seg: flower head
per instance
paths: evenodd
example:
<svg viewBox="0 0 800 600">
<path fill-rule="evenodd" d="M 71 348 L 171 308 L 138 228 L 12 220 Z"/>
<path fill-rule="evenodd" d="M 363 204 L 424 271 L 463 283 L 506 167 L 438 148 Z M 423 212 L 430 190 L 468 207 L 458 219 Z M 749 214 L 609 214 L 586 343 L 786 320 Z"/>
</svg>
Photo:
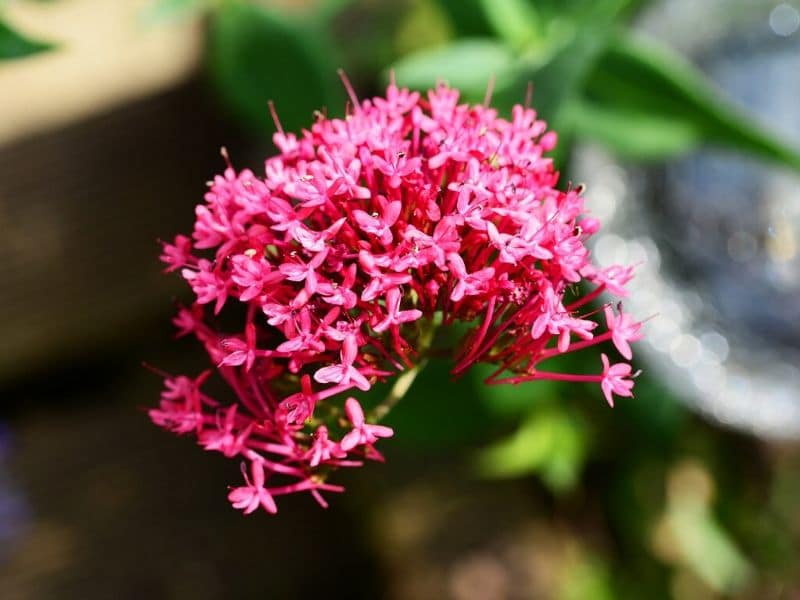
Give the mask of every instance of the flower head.
<svg viewBox="0 0 800 600">
<path fill-rule="evenodd" d="M 203 448 L 245 461 L 245 485 L 230 490 L 229 499 L 239 510 L 276 512 L 275 496 L 306 491 L 324 506 L 323 492 L 340 492 L 341 488 L 324 481 L 335 468 L 360 466 L 364 459 L 381 459 L 374 445 L 395 432 L 375 422 L 384 412 L 364 409 L 354 394 L 414 370 L 430 345 L 434 327 L 464 323 L 466 332 L 453 351 L 455 376 L 481 361 L 497 367 L 486 383 L 548 379 L 587 381 L 598 383 L 606 397 L 631 395 L 630 364 L 604 361 L 602 375 L 554 373 L 539 368 L 548 358 L 611 340 L 626 360 L 631 358 L 630 343 L 640 337 L 638 322 L 606 310 L 607 332 L 596 334 L 597 323 L 586 305 L 604 289 L 622 296 L 632 271 L 622 265 L 599 271 L 590 263 L 586 240 L 600 228 L 597 220 L 584 215 L 582 188 L 558 190 L 558 174 L 546 154 L 557 140 L 532 109 L 516 106 L 509 121 L 490 108 L 459 103 L 459 92 L 442 85 L 423 96 L 391 84 L 385 96 L 359 102 L 348 85 L 353 110 L 345 119 L 321 118 L 299 135 L 278 131 L 274 138 L 280 153 L 266 161 L 263 176 L 230 167 L 213 179 L 203 201 L 196 209 L 192 236 L 179 235 L 162 249 L 167 271 L 178 271 L 196 296 L 192 307 L 181 310 L 175 321 L 181 335 L 193 334 L 205 348 L 234 399 L 221 402 L 200 391 L 206 379 L 169 378 L 160 406 L 149 413 L 154 423 L 177 433 L 196 435 Z M 582 297 L 576 282 L 595 286 Z"/>
</svg>

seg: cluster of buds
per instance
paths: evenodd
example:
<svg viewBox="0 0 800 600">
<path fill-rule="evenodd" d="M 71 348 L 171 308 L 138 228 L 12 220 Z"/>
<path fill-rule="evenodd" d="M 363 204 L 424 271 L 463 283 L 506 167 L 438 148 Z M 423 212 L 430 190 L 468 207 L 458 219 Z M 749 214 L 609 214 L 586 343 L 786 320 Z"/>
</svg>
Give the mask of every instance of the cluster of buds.
<svg viewBox="0 0 800 600">
<path fill-rule="evenodd" d="M 631 364 L 603 359 L 601 374 L 554 373 L 538 367 L 549 358 L 611 340 L 625 360 L 631 358 L 630 342 L 640 338 L 640 323 L 606 306 L 606 332 L 598 334 L 587 305 L 605 290 L 621 296 L 632 274 L 630 266 L 600 270 L 591 265 L 585 241 L 600 228 L 596 219 L 585 217 L 581 188 L 557 190 L 558 174 L 546 154 L 557 141 L 532 109 L 516 105 L 509 121 L 487 106 L 460 104 L 458 91 L 441 85 L 424 96 L 390 84 L 386 96 L 360 102 L 345 79 L 352 103 L 346 119 L 319 118 L 299 136 L 283 132 L 277 119 L 274 141 L 281 153 L 266 160 L 264 176 L 229 167 L 211 182 L 203 204 L 197 205 L 193 236 L 178 236 L 162 250 L 167 271 L 179 271 L 197 297 L 190 308 L 181 308 L 175 322 L 181 335 L 194 335 L 203 345 L 235 400 L 224 404 L 201 389 L 213 370 L 196 377 L 168 377 L 159 407 L 149 411 L 153 422 L 174 432 L 195 435 L 202 447 L 241 461 L 246 482 L 230 491 L 229 500 L 238 509 L 276 511 L 275 495 L 306 491 L 325 507 L 323 493 L 343 490 L 326 479 L 334 469 L 361 465 L 365 459 L 381 459 L 375 441 L 394 435 L 391 428 L 376 423 L 388 408 L 382 404 L 365 411 L 356 396 L 378 383 L 408 376 L 424 359 L 434 331 L 461 322 L 463 335 L 452 351 L 455 377 L 480 361 L 497 366 L 485 383 L 516 383 L 548 379 L 599 383 L 610 405 L 614 395 L 631 396 Z M 222 326 L 237 321 L 241 324 L 233 331 Z"/>
</svg>

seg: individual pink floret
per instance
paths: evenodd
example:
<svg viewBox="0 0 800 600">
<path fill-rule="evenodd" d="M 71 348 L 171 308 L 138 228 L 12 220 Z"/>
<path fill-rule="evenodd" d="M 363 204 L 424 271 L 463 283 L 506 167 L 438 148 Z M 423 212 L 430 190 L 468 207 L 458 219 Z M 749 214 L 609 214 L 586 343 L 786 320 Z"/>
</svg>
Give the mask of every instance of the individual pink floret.
<svg viewBox="0 0 800 600">
<path fill-rule="evenodd" d="M 231 502 L 234 508 L 241 509 L 245 514 L 249 514 L 255 511 L 259 506 L 264 508 L 268 512 L 273 514 L 277 512 L 277 507 L 273 498 L 269 491 L 264 487 L 265 479 L 264 469 L 262 463 L 256 460 L 251 463 L 252 483 L 245 473 L 244 474 L 247 485 L 234 488 L 229 493 L 228 498 Z"/>
<path fill-rule="evenodd" d="M 614 403 L 612 393 L 624 397 L 633 397 L 632 389 L 634 384 L 631 378 L 633 375 L 631 365 L 627 363 L 618 363 L 611 365 L 606 354 L 602 353 L 601 356 L 603 367 L 601 386 L 604 395 L 609 405 L 613 407 Z"/>
<path fill-rule="evenodd" d="M 344 406 L 346 414 L 354 428 L 342 438 L 340 445 L 341 450 L 347 452 L 358 446 L 371 446 L 380 438 L 385 438 L 392 437 L 394 433 L 393 429 L 380 425 L 367 424 L 365 418 L 362 408 L 356 399 L 350 396 L 346 401 Z"/>
</svg>

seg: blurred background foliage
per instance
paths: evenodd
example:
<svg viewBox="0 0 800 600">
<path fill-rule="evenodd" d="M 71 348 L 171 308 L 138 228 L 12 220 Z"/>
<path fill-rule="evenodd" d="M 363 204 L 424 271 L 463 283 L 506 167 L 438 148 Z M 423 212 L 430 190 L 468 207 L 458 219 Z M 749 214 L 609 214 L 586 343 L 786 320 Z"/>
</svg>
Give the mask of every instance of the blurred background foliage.
<svg viewBox="0 0 800 600">
<path fill-rule="evenodd" d="M 389 462 L 349 477 L 353 492 L 342 500 L 353 514 L 369 514 L 350 535 L 377 552 L 376 593 L 393 597 L 522 598 L 792 598 L 800 595 L 800 457 L 796 443 L 773 444 L 729 431 L 696 417 L 675 398 L 668 384 L 644 373 L 637 382 L 637 397 L 609 410 L 597 389 L 549 382 L 509 387 L 483 386 L 481 368 L 453 382 L 446 362 L 434 360 L 388 419 L 398 433 L 387 447 Z M 345 97 L 335 69 L 343 68 L 363 98 L 380 92 L 393 74 L 399 84 L 423 90 L 443 80 L 461 89 L 466 101 L 483 102 L 490 87 L 492 104 L 505 113 L 533 87 L 532 104 L 560 134 L 556 159 L 569 181 L 571 148 L 590 141 L 628 161 L 651 163 L 671 159 L 708 145 L 792 169 L 800 169 L 800 152 L 779 134 L 764 127 L 719 92 L 691 62 L 666 45 L 635 31 L 631 24 L 653 3 L 642 0 L 341 0 L 160 0 L 142 4 L 136 26 L 157 29 L 179 21 L 202 26 L 204 82 L 243 138 L 263 155 L 271 152 L 268 101 L 273 100 L 285 129 L 297 131 L 312 120 L 315 111 L 344 115 Z M 0 60 L 36 60 L 36 55 L 60 52 L 64 46 L 57 38 L 41 40 L 15 26 L 0 6 Z M 252 522 L 250 534 L 270 536 L 271 523 Z M 577 358 L 579 369 L 593 370 L 595 358 Z M 491 531 L 473 541 L 463 528 Z M 209 458 L 196 453 L 187 459 L 200 464 Z M 145 390 L 155 399 L 157 382 Z M 213 511 L 228 510 L 220 501 Z"/>
</svg>

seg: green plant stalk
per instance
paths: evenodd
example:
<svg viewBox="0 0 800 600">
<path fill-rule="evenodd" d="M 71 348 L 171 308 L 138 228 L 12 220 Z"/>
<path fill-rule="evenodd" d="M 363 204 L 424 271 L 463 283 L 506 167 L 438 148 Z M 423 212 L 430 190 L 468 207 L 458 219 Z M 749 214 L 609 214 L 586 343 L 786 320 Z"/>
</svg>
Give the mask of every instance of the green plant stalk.
<svg viewBox="0 0 800 600">
<path fill-rule="evenodd" d="M 433 319 L 425 322 L 421 325 L 419 344 L 419 362 L 408 370 L 400 374 L 384 400 L 373 409 L 370 421 L 377 423 L 384 419 L 399 401 L 403 399 L 418 375 L 424 369 L 428 362 L 428 351 L 432 344 L 437 327 Z"/>
<path fill-rule="evenodd" d="M 398 402 L 403 399 L 419 373 L 424 369 L 428 362 L 427 358 L 423 358 L 420 362 L 410 369 L 404 372 L 399 376 L 387 395 L 381 403 L 373 409 L 372 420 L 377 423 L 384 419 Z"/>
</svg>

